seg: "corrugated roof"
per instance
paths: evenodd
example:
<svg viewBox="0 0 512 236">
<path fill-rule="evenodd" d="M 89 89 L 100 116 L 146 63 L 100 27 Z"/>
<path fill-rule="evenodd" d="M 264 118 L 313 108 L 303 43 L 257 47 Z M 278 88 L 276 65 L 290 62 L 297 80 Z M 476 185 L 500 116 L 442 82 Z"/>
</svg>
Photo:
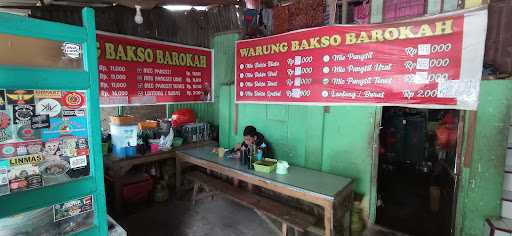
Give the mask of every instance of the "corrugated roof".
<svg viewBox="0 0 512 236">
<path fill-rule="evenodd" d="M 238 9 L 233 5 L 225 5 L 211 8 L 207 11 L 174 12 L 158 7 L 151 10 L 143 10 L 142 13 L 144 20 L 143 24 L 139 25 L 134 22 L 135 9 L 119 6 L 113 7 L 95 8 L 96 14 L 96 25 L 98 30 L 115 33 L 154 39 L 203 47 L 210 47 L 210 40 L 213 35 L 220 32 L 239 30 L 239 21 L 237 13 Z M 65 23 L 79 25 L 81 24 L 80 7 L 58 6 L 34 7 L 31 11 L 32 17 Z"/>
</svg>

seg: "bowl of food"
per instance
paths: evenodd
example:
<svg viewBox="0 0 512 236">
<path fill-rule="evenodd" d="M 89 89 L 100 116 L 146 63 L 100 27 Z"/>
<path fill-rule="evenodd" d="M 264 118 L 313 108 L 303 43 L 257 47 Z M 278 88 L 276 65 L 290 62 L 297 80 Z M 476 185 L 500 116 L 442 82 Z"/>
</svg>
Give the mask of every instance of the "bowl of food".
<svg viewBox="0 0 512 236">
<path fill-rule="evenodd" d="M 43 177 L 45 185 L 49 185 L 63 182 L 67 181 L 69 177 L 65 174 L 70 168 L 70 167 L 69 163 L 63 160 L 57 159 L 59 160 L 49 160 L 42 163 L 39 168 L 40 172 Z"/>
</svg>

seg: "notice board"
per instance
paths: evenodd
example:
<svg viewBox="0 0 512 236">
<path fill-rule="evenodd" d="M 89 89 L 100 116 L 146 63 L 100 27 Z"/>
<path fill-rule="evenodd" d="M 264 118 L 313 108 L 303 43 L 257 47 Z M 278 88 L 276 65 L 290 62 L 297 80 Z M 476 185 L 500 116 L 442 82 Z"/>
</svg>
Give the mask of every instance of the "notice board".
<svg viewBox="0 0 512 236">
<path fill-rule="evenodd" d="M 213 51 L 209 49 L 133 37 L 107 33 L 97 32 L 97 46 L 100 88 L 100 106 L 137 105 L 213 102 Z"/>
<path fill-rule="evenodd" d="M 301 30 L 264 38 L 236 41 L 236 76 L 235 74 L 236 103 L 294 104 L 313 105 L 334 105 L 363 104 L 477 110 L 479 87 L 482 71 L 487 19 L 487 10 L 463 11 L 393 23 L 369 25 L 337 25 Z"/>
</svg>

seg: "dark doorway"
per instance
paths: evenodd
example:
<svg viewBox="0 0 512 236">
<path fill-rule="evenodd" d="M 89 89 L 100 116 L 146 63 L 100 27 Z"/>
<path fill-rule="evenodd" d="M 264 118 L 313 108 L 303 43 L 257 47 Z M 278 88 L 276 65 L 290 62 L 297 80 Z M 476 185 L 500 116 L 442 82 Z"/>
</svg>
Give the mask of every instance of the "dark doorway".
<svg viewBox="0 0 512 236">
<path fill-rule="evenodd" d="M 384 107 L 382 118 L 382 128 L 380 132 L 379 164 L 378 169 L 378 198 L 376 223 L 382 226 L 411 235 L 424 236 L 430 235 L 445 236 L 451 235 L 452 222 L 454 209 L 454 196 L 456 180 L 455 174 L 457 141 L 459 112 L 455 110 L 440 110 L 416 109 L 397 107 Z"/>
</svg>

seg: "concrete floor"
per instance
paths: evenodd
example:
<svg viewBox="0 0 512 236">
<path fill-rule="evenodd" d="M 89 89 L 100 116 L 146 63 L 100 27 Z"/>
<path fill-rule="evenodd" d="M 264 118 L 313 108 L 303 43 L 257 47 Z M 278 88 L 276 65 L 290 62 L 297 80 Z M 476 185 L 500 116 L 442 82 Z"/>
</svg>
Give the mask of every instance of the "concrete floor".
<svg viewBox="0 0 512 236">
<path fill-rule="evenodd" d="M 127 232 L 129 236 L 237 236 L 245 235 L 250 236 L 273 235 L 275 234 L 271 227 L 251 209 L 219 196 L 215 196 L 214 200 L 206 199 L 197 201 L 195 207 L 188 201 L 181 201 L 171 200 L 167 203 L 153 204 L 148 208 L 137 207 L 137 209 L 133 209 L 133 213 L 129 213 L 125 216 L 116 219 Z"/>
<path fill-rule="evenodd" d="M 253 210 L 221 196 L 217 196 L 212 200 L 209 198 L 197 201 L 195 206 L 192 206 L 190 201 L 178 201 L 174 199 L 164 203 L 154 203 L 149 206 L 140 206 L 128 208 L 126 213 L 123 217 L 113 217 L 127 232 L 129 236 L 267 236 L 278 235 L 275 230 L 268 224 Z M 363 233 L 363 236 L 406 236 L 406 235 L 393 232 L 376 226 L 372 226 Z"/>
</svg>

